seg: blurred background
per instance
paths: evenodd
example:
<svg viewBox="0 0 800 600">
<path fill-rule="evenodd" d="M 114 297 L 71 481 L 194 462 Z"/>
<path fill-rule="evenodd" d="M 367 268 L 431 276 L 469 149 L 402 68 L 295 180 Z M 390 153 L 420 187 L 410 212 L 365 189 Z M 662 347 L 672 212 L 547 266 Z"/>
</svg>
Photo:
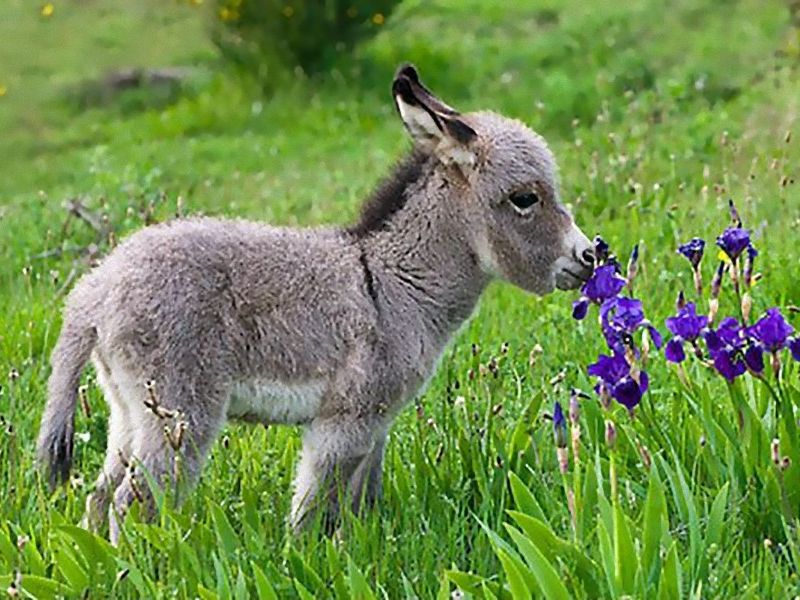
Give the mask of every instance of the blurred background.
<svg viewBox="0 0 800 600">
<path fill-rule="evenodd" d="M 595 125 L 599 115 L 619 123 L 633 98 L 645 103 L 658 96 L 670 99 L 671 107 L 651 106 L 654 120 L 672 111 L 694 114 L 693 125 L 701 129 L 710 117 L 702 114 L 722 107 L 798 61 L 798 2 L 786 0 L 680 0 L 669 4 L 652 0 L 599 3 L 565 0 L 527 2 L 351 0 L 136 0 L 61 0 L 39 3 L 28 0 L 2 0 L 0 30 L 0 203 L 7 204 L 27 192 L 110 191 L 103 172 L 125 172 L 127 163 L 140 167 L 115 185 L 131 193 L 156 182 L 167 191 L 191 192 L 207 183 L 215 197 L 201 203 L 208 210 L 279 193 L 284 201 L 294 186 L 285 181 L 271 181 L 276 167 L 305 181 L 307 190 L 318 184 L 328 204 L 340 193 L 363 193 L 349 188 L 348 169 L 368 170 L 374 178 L 405 143 L 394 116 L 388 88 L 395 66 L 406 59 L 415 62 L 431 87 L 461 109 L 491 108 L 521 118 L 555 141 L 573 137 L 573 129 Z M 292 212 L 297 218 L 317 210 L 300 191 Z M 703 138 L 690 141 L 679 153 L 702 146 Z M 260 205 L 258 213 L 269 218 L 273 207 Z"/>
</svg>

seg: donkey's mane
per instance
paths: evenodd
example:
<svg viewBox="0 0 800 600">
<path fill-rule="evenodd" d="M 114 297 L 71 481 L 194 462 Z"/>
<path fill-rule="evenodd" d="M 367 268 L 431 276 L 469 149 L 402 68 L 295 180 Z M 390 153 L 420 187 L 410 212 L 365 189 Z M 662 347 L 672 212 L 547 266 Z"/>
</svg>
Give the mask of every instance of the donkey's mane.
<svg viewBox="0 0 800 600">
<path fill-rule="evenodd" d="M 422 178 L 425 168 L 430 156 L 424 152 L 414 149 L 394 167 L 393 171 L 382 181 L 363 204 L 357 222 L 347 228 L 348 232 L 357 237 L 364 237 L 373 232 L 384 229 L 392 216 L 404 207 L 408 198 L 407 189 Z"/>
</svg>

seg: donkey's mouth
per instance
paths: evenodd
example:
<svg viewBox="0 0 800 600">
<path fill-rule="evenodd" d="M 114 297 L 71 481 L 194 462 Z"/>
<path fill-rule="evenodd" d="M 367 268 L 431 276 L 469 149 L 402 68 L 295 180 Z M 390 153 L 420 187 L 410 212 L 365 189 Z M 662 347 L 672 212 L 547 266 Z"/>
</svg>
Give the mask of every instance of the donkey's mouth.
<svg viewBox="0 0 800 600">
<path fill-rule="evenodd" d="M 591 276 L 592 272 L 590 269 L 579 268 L 577 269 L 572 269 L 563 267 L 555 274 L 556 287 L 561 290 L 571 290 L 579 287 Z"/>
</svg>

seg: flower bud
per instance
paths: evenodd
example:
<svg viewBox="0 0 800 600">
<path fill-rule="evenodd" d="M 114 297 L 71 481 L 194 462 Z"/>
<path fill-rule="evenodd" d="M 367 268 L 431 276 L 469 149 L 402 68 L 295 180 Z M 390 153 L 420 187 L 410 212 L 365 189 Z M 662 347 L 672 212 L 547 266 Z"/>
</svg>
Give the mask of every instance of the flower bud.
<svg viewBox="0 0 800 600">
<path fill-rule="evenodd" d="M 562 474 L 566 474 L 569 469 L 569 462 L 568 451 L 566 447 L 559 447 L 556 449 L 557 453 L 557 457 L 559 465 L 559 470 Z"/>
<path fill-rule="evenodd" d="M 652 458 L 647 447 L 641 444 L 638 444 L 638 448 L 639 452 L 642 462 L 646 469 L 650 470 L 652 463 Z"/>
<path fill-rule="evenodd" d="M 616 446 L 617 438 L 617 433 L 616 428 L 613 422 L 609 420 L 606 420 L 605 425 L 605 438 L 606 444 L 609 449 L 614 450 Z"/>
<path fill-rule="evenodd" d="M 721 289 L 722 281 L 726 267 L 726 263 L 721 260 L 719 265 L 712 280 L 710 294 L 712 299 L 716 299 L 719 297 Z"/>
<path fill-rule="evenodd" d="M 748 246 L 744 266 L 743 277 L 745 288 L 748 289 L 752 286 L 753 282 L 754 259 L 758 256 L 758 251 L 751 245 Z"/>
<path fill-rule="evenodd" d="M 771 366 L 774 374 L 776 378 L 779 376 L 781 368 L 781 363 L 780 358 L 778 352 L 773 352 L 771 359 Z"/>
<path fill-rule="evenodd" d="M 638 272 L 639 245 L 637 243 L 633 249 L 628 262 L 626 274 L 628 289 L 632 291 L 633 286 L 633 282 Z"/>
<path fill-rule="evenodd" d="M 716 298 L 710 298 L 709 303 L 709 311 L 708 318 L 710 324 L 714 322 L 719 309 L 719 300 Z"/>
<path fill-rule="evenodd" d="M 778 438 L 774 438 L 771 443 L 771 458 L 773 462 L 776 466 L 779 466 L 781 462 L 780 449 L 780 443 Z"/>
<path fill-rule="evenodd" d="M 556 401 L 554 407 L 552 421 L 555 444 L 557 448 L 566 448 L 567 444 L 567 432 L 566 423 L 560 402 Z"/>
<path fill-rule="evenodd" d="M 686 300 L 685 295 L 683 290 L 680 290 L 677 297 L 675 305 L 677 311 L 682 310 L 686 305 Z"/>
<path fill-rule="evenodd" d="M 694 267 L 693 271 L 695 290 L 699 297 L 701 294 L 702 296 L 703 288 L 702 274 L 699 266 L 695 268 Z"/>
<path fill-rule="evenodd" d="M 732 198 L 729 198 L 729 210 L 732 222 L 735 226 L 740 228 L 742 225 L 742 221 L 737 209 L 734 203 Z"/>
<path fill-rule="evenodd" d="M 611 397 L 607 386 L 601 384 L 599 388 L 599 396 L 602 407 L 606 410 L 610 409 L 611 403 Z"/>
<path fill-rule="evenodd" d="M 580 390 L 573 389 L 570 397 L 569 408 L 569 416 L 570 422 L 573 426 L 577 426 L 579 423 L 579 406 L 578 397 L 580 393 Z"/>
<path fill-rule="evenodd" d="M 743 320 L 746 324 L 749 321 L 752 309 L 752 297 L 749 292 L 750 291 L 745 291 L 742 297 L 741 302 L 741 309 Z"/>
<path fill-rule="evenodd" d="M 643 365 L 646 365 L 649 357 L 650 351 L 650 334 L 646 329 L 642 332 L 641 353 L 641 361 Z"/>
</svg>

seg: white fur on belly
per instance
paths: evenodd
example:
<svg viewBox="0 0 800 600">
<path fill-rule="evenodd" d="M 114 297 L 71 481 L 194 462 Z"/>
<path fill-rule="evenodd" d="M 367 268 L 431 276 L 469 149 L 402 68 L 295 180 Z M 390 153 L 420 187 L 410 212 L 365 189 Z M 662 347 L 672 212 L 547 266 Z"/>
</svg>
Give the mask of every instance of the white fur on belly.
<svg viewBox="0 0 800 600">
<path fill-rule="evenodd" d="M 287 384 L 282 382 L 266 380 L 255 380 L 237 384 L 233 388 L 227 417 L 245 419 L 277 424 L 299 424 L 311 421 L 319 408 L 325 385 L 320 379 L 301 383 Z"/>
</svg>

